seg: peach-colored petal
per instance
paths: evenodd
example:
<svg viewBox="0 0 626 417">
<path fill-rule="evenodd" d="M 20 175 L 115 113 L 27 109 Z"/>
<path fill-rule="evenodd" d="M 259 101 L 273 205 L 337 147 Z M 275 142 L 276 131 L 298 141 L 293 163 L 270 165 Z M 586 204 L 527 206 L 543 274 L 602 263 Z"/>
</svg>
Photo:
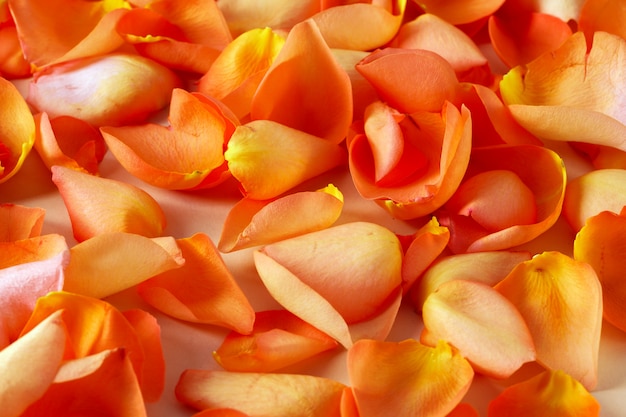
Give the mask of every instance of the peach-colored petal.
<svg viewBox="0 0 626 417">
<path fill-rule="evenodd" d="M 339 143 L 345 138 L 352 120 L 352 95 L 349 77 L 335 59 L 329 48 L 325 43 L 316 24 L 310 19 L 295 26 L 290 32 L 283 47 L 260 83 L 251 103 L 250 115 L 252 120 L 270 120 L 327 140 L 333 143 Z"/>
<path fill-rule="evenodd" d="M 161 235 L 166 223 L 165 215 L 157 201 L 141 189 L 128 183 L 96 176 L 60 166 L 52 166 L 52 180 L 58 188 L 67 209 L 71 221 L 74 237 L 80 242 L 104 233 L 122 232 L 139 234 L 148 237 L 157 237 Z"/>
<path fill-rule="evenodd" d="M 82 120 L 69 116 L 60 116 L 51 120 L 46 113 L 35 114 L 35 121 L 37 129 L 34 146 L 46 166 L 50 169 L 55 165 L 61 165 L 76 170 L 83 170 L 92 174 L 98 174 L 98 166 L 104 156 L 106 149 L 102 135 L 94 127 Z"/>
<path fill-rule="evenodd" d="M 348 352 L 347 365 L 352 388 L 361 417 L 388 415 L 401 417 L 416 416 L 443 416 L 454 409 L 470 387 L 474 374 L 470 364 L 448 344 L 442 341 L 433 348 L 425 346 L 414 340 L 409 339 L 399 343 L 368 340 L 357 341 Z"/>
<path fill-rule="evenodd" d="M 218 246 L 221 252 L 229 252 L 255 246 L 264 245 L 299 235 L 324 229 L 331 226 L 340 216 L 343 206 L 343 196 L 337 188 L 331 184 L 323 189 L 310 192 L 306 191 L 292 194 L 273 200 L 254 200 L 246 197 L 239 201 L 229 212 L 224 224 Z"/>
<path fill-rule="evenodd" d="M 600 282 L 592 267 L 558 252 L 544 252 L 528 261 L 518 264 L 507 277 L 494 287 L 511 301 L 517 308 L 525 319 L 535 343 L 538 362 L 548 368 L 563 370 L 579 381 L 588 389 L 592 389 L 596 386 L 598 374 L 598 352 L 602 320 L 602 291 Z"/>
<path fill-rule="evenodd" d="M 426 13 L 430 13 L 436 15 L 454 25 L 470 23 L 490 15 L 496 11 L 504 2 L 504 0 L 447 0 L 443 1 L 439 0 L 423 0 L 418 4 Z"/>
<path fill-rule="evenodd" d="M 213 97 L 221 101 L 230 108 L 240 119 L 249 114 L 253 96 L 265 74 L 282 48 L 285 42 L 285 38 L 267 27 L 262 29 L 253 29 L 242 34 L 225 47 L 206 73 L 198 82 L 198 91 Z"/>
<path fill-rule="evenodd" d="M 117 348 L 100 352 L 89 356 L 64 362 L 60 368 L 55 380 L 43 397 L 26 410 L 20 417 L 37 417 L 43 415 L 62 415 L 66 416 L 83 415 L 108 415 L 122 417 L 146 417 L 146 410 L 132 365 L 131 354 L 123 348 Z"/>
<path fill-rule="evenodd" d="M 23 412 L 46 392 L 53 381 L 62 362 L 66 340 L 66 333 L 64 324 L 61 318 L 61 312 L 56 312 L 40 323 L 28 333 L 4 349 L 0 349 L 0 404 L 2 404 L 2 413 L 4 417 L 15 417 L 24 416 Z"/>
<path fill-rule="evenodd" d="M 367 56 L 369 52 L 338 49 L 332 49 L 333 54 L 338 63 L 344 70 L 350 79 L 351 83 L 353 110 L 353 120 L 362 120 L 366 107 L 373 102 L 378 100 L 378 96 L 376 91 L 372 85 L 356 70 L 356 65 Z"/>
<path fill-rule="evenodd" d="M 494 251 L 488 251 L 445 256 L 434 262 L 424 273 L 413 287 L 410 293 L 411 300 L 419 311 L 427 297 L 441 285 L 453 279 L 471 280 L 493 286 L 505 278 L 518 263 L 529 260 L 532 255 L 528 252 Z"/>
<path fill-rule="evenodd" d="M 14 175 L 21 167 L 33 146 L 35 138 L 35 124 L 31 112 L 19 91 L 12 83 L 0 77 L 0 103 L 2 103 L 2 110 L 0 113 L 0 184 L 6 181 Z"/>
<path fill-rule="evenodd" d="M 312 20 L 316 22 L 324 39 L 330 48 L 353 50 L 368 51 L 384 46 L 395 36 L 401 24 L 406 6 L 406 0 L 396 0 L 388 3 L 390 7 L 383 7 L 379 4 L 364 2 L 351 3 L 327 8 L 312 16 Z"/>
<path fill-rule="evenodd" d="M 596 272 L 602 286 L 603 304 L 603 315 L 606 320 L 626 332 L 626 285 L 624 285 L 624 234 L 626 230 L 626 212 L 622 211 L 620 215 L 606 211 L 590 217 L 576 236 L 574 243 L 574 259 L 590 264 Z"/>
<path fill-rule="evenodd" d="M 69 261 L 69 251 L 66 250 L 48 259 L 25 263 L 0 269 L 0 292 L 2 296 L 0 303 L 0 309 L 3 313 L 0 317 L 0 349 L 4 348 L 17 339 L 28 320 L 35 306 L 37 299 L 52 291 L 60 291 L 64 283 L 64 270 L 67 266 Z"/>
<path fill-rule="evenodd" d="M 180 268 L 184 263 L 184 258 L 175 240 L 171 237 L 151 239 L 138 235 L 126 233 L 108 233 L 93 237 L 71 248 L 71 259 L 66 271 L 64 290 L 99 298 L 105 297 L 131 287 L 152 277 L 171 269 Z"/>
<path fill-rule="evenodd" d="M 526 323 L 513 304 L 489 285 L 474 281 L 454 279 L 443 284 L 426 298 L 422 308 L 422 315 L 425 327 L 420 338 L 422 343 L 433 346 L 440 340 L 445 340 L 459 350 L 460 354 L 468 360 L 476 371 L 495 378 L 508 378 L 524 364 L 535 360 L 536 354 L 532 338 Z"/>
<path fill-rule="evenodd" d="M 386 48 L 373 52 L 356 65 L 356 69 L 373 85 L 382 100 L 392 107 L 403 113 L 413 113 L 417 111 L 439 112 L 446 101 L 454 100 L 458 83 L 455 72 L 450 63 L 436 53 L 426 50 L 414 49 Z M 419 82 L 410 82 L 410 80 L 419 80 Z"/>
<path fill-rule="evenodd" d="M 44 221 L 45 209 L 34 207 L 30 207 L 8 203 L 2 203 L 0 206 L 0 242 L 8 242 L 36 237 L 40 235 Z"/>
<path fill-rule="evenodd" d="M 232 275 L 227 268 L 213 243 L 207 235 L 198 233 L 189 238 L 176 240 L 186 264 L 181 267 L 164 272 L 140 284 L 138 291 L 142 298 L 154 307 L 167 314 L 182 320 L 200 323 L 219 325 L 243 333 L 250 333 L 254 320 L 254 311 Z"/>
<path fill-rule="evenodd" d="M 24 78 L 30 76 L 32 71 L 30 63 L 25 59 L 15 26 L 9 25 L 3 25 L 0 29 L 0 76 L 9 79 Z M 0 18 L 0 24 L 2 23 Z"/>
<path fill-rule="evenodd" d="M 626 4 L 618 0 L 587 0 L 583 2 L 578 19 L 578 29 L 584 33 L 587 38 L 591 39 L 594 32 L 602 31 L 614 34 L 626 39 Z"/>
<path fill-rule="evenodd" d="M 109 127 L 100 128 L 105 140 L 111 151 L 128 172 L 150 184 L 165 189 L 195 189 L 212 187 L 221 183 L 230 177 L 224 157 L 224 148 L 239 122 L 235 116 L 218 101 L 198 93 L 190 93 L 181 89 L 173 89 L 169 115 L 170 128 L 155 124 L 135 126 Z"/>
<path fill-rule="evenodd" d="M 63 115 L 68 115 L 85 121 L 95 126 L 124 124 L 144 121 L 149 115 L 168 105 L 172 89 L 181 84 L 178 76 L 165 67 L 149 59 L 136 55 L 119 53 L 79 59 L 49 66 L 36 73 L 30 85 L 27 100 L 38 111 L 47 113 L 52 118 Z"/>
<path fill-rule="evenodd" d="M 350 346 L 354 340 L 365 337 L 369 333 L 370 338 L 385 338 L 399 306 L 401 279 L 402 250 L 399 240 L 391 231 L 373 223 L 357 222 L 333 227 L 272 244 L 254 253 L 255 264 L 262 280 L 274 298 L 288 310 L 307 322 L 333 337 L 345 346 Z M 355 331 L 350 329 L 350 325 L 358 326 L 363 323 L 367 324 Z M 357 298 L 345 297 L 349 293 L 360 294 Z"/>
<path fill-rule="evenodd" d="M 570 181 L 567 186 L 563 208 L 564 216 L 574 231 L 579 231 L 588 219 L 604 211 L 610 211 L 618 214 L 626 204 L 626 170 L 620 169 L 601 169 L 592 171 Z"/>
<path fill-rule="evenodd" d="M 305 375 L 261 373 L 243 373 L 187 369 L 182 374 L 176 386 L 176 396 L 181 402 L 198 410 L 228 408 L 236 410 L 252 417 L 260 417 L 273 415 L 288 416 L 316 416 L 339 417 L 339 407 L 344 385 L 329 379 Z"/>
<path fill-rule="evenodd" d="M 251 334 L 245 335 L 235 332 L 229 333 L 220 346 L 213 354 L 214 358 L 225 370 L 244 372 L 271 372 L 302 361 L 328 350 L 335 348 L 338 344 L 335 340 L 286 310 L 269 310 L 256 313 L 254 324 Z"/>
<path fill-rule="evenodd" d="M 546 370 L 537 376 L 508 387 L 493 400 L 489 403 L 487 417 L 499 417 L 503 416 L 518 417 L 534 416 L 539 417 L 598 417 L 600 413 L 600 403 L 589 393 L 585 387 L 569 375 L 560 370 Z"/>
<path fill-rule="evenodd" d="M 346 157 L 344 148 L 329 141 L 268 120 L 256 120 L 236 128 L 224 155 L 232 174 L 241 184 L 244 193 L 247 197 L 257 200 L 271 199 L 285 192 L 304 181 L 323 173 L 343 163 Z"/>
<path fill-rule="evenodd" d="M 48 259 L 68 249 L 68 246 L 64 236 L 57 234 L 50 234 L 7 242 L 0 242 L 0 269 L 24 263 L 33 262 Z"/>
</svg>

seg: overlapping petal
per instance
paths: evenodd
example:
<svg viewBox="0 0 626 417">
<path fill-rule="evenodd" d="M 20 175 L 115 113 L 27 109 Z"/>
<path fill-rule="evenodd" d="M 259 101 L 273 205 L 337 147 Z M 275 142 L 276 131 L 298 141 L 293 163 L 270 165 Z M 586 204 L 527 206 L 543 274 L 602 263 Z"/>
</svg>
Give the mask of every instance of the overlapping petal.
<svg viewBox="0 0 626 417">
<path fill-rule="evenodd" d="M 49 259 L 68 249 L 68 245 L 64 236 L 57 234 L 49 234 L 40 236 L 6 242 L 0 242 L 0 269 L 25 263 Z"/>
<path fill-rule="evenodd" d="M 213 243 L 208 236 L 202 233 L 197 233 L 190 237 L 176 240 L 177 244 L 185 261 L 183 266 L 166 271 L 143 282 L 138 286 L 138 291 L 142 298 L 154 307 L 167 314 L 182 320 L 199 323 L 219 325 L 246 334 L 251 331 L 254 320 L 254 311 L 232 275 L 227 268 Z"/>
<path fill-rule="evenodd" d="M 422 0 L 419 4 L 424 11 L 438 16 L 454 25 L 470 23 L 481 19 L 487 17 L 496 11 L 504 2 L 504 0 L 489 0 L 485 1 L 477 0 Z"/>
<path fill-rule="evenodd" d="M 338 345 L 335 340 L 286 310 L 269 310 L 256 313 L 253 330 L 248 336 L 235 332 L 229 333 L 219 347 L 213 354 L 214 358 L 225 370 L 238 372 L 272 372 L 307 359 L 325 351 L 333 349 Z"/>
<path fill-rule="evenodd" d="M 390 230 L 372 223 L 356 222 L 341 225 L 271 244 L 254 253 L 255 266 L 263 282 L 273 297 L 289 311 L 334 338 L 347 348 L 355 341 L 363 338 L 384 339 L 389 332 L 398 310 L 402 292 L 401 287 L 402 250 L 398 238 Z M 346 294 L 359 294 L 359 297 L 346 297 Z"/>
<path fill-rule="evenodd" d="M 194 189 L 211 187 L 221 183 L 230 177 L 224 158 L 224 149 L 239 122 L 229 109 L 219 102 L 200 93 L 191 93 L 178 88 L 173 90 L 169 110 L 169 127 L 151 123 L 137 126 L 105 127 L 100 129 L 110 150 L 127 171 L 149 184 L 166 189 Z"/>
<path fill-rule="evenodd" d="M 583 32 L 587 38 L 591 38 L 594 32 L 601 31 L 614 34 L 626 39 L 626 5 L 622 2 L 618 0 L 586 0 L 583 4 L 578 17 L 578 29 Z"/>
<path fill-rule="evenodd" d="M 518 309 L 527 323 L 534 341 L 537 354 L 537 361 L 548 369 L 563 370 L 579 381 L 588 389 L 593 389 L 597 385 L 598 369 L 598 353 L 602 320 L 602 288 L 596 273 L 590 265 L 573 259 L 559 252 L 545 252 L 515 267 L 507 277 L 494 287 L 510 300 Z"/>
<path fill-rule="evenodd" d="M 25 59 L 15 26 L 7 24 L 0 19 L 0 48 L 0 76 L 9 79 L 23 78 L 27 77 L 31 74 L 32 70 L 30 63 Z"/>
<path fill-rule="evenodd" d="M 442 340 L 433 348 L 425 346 L 414 340 L 409 339 L 398 343 L 367 340 L 362 340 L 355 343 L 348 353 L 347 363 L 350 380 L 360 417 L 391 415 L 400 417 L 419 416 L 429 417 L 443 416 L 454 409 L 468 390 L 474 375 L 471 365 L 455 350 Z"/>
<path fill-rule="evenodd" d="M 72 225 L 74 237 L 80 242 L 101 234 L 117 232 L 133 233 L 149 237 L 157 237 L 161 235 L 166 224 L 165 215 L 158 202 L 146 192 L 136 186 L 119 181 L 96 176 L 61 166 L 53 166 L 52 171 L 52 179 L 59 191 L 67 209 Z"/>
<path fill-rule="evenodd" d="M 6 203 L 0 204 L 0 242 L 8 242 L 35 237 L 40 235 L 43 225 L 45 210 L 41 208 Z"/>
<path fill-rule="evenodd" d="M 330 226 L 339 218 L 343 207 L 343 194 L 331 184 L 324 188 L 316 191 L 305 191 L 291 194 L 272 200 L 255 200 L 245 197 L 232 207 L 225 220 L 218 247 L 223 252 L 230 252 L 250 247 L 264 245 L 299 235 L 321 230 Z"/>
</svg>

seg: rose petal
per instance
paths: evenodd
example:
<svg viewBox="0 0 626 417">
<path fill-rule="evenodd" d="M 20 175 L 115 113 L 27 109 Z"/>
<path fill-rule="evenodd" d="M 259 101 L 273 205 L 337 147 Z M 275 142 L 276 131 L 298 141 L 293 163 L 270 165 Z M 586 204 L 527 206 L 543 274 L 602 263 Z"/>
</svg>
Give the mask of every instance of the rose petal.
<svg viewBox="0 0 626 417">
<path fill-rule="evenodd" d="M 486 1 L 476 0 L 448 0 L 444 2 L 436 0 L 422 0 L 419 4 L 424 11 L 436 15 L 454 25 L 463 24 L 473 22 L 490 15 L 496 11 L 504 2 L 504 0 L 490 0 Z"/>
<path fill-rule="evenodd" d="M 583 2 L 578 19 L 578 29 L 583 32 L 587 38 L 592 38 L 593 33 L 602 31 L 614 34 L 626 39 L 626 11 L 625 6 L 621 1 L 601 0 L 588 0 Z"/>
<path fill-rule="evenodd" d="M 0 30 L 0 76 L 9 79 L 14 79 L 25 78 L 31 75 L 32 69 L 30 63 L 25 59 L 16 28 L 11 25 L 4 25 Z"/>
<path fill-rule="evenodd" d="M 44 260 L 51 258 L 64 251 L 68 250 L 68 246 L 64 236 L 56 234 L 50 234 L 9 242 L 0 242 L 0 269 L 26 263 Z"/>
<path fill-rule="evenodd" d="M 10 242 L 35 237 L 40 235 L 44 223 L 45 210 L 41 208 L 30 207 L 8 203 L 2 203 L 0 206 L 0 216 L 2 220 L 0 222 L 0 242 Z"/>
</svg>

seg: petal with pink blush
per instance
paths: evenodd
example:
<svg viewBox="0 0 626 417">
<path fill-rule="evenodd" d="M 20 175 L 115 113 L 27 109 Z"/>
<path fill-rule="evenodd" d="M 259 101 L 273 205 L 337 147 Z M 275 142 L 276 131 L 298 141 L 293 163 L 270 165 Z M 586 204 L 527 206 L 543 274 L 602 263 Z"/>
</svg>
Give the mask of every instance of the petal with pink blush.
<svg viewBox="0 0 626 417">
<path fill-rule="evenodd" d="M 224 224 L 218 247 L 223 252 L 230 252 L 250 247 L 263 245 L 330 227 L 340 216 L 343 206 L 343 194 L 332 184 L 322 189 L 315 191 L 305 191 L 287 195 L 274 200 L 254 200 L 244 196 L 229 212 Z"/>
<path fill-rule="evenodd" d="M 453 348 L 442 340 L 433 348 L 421 344 L 415 340 L 408 339 L 399 343 L 368 340 L 357 341 L 348 352 L 347 364 L 350 381 L 358 409 L 361 417 L 392 415 L 400 417 L 416 416 L 444 416 L 456 407 L 470 387 L 474 374 L 470 364 Z"/>
<path fill-rule="evenodd" d="M 323 173 L 345 162 L 346 154 L 343 147 L 326 140 L 269 120 L 256 120 L 236 128 L 229 142 L 225 155 L 231 173 L 240 182 L 244 194 L 251 199 L 262 200 L 274 198 L 305 181 Z"/>
<path fill-rule="evenodd" d="M 310 358 L 322 352 L 333 349 L 338 345 L 335 340 L 286 310 L 269 310 L 256 313 L 253 330 L 248 336 L 233 331 L 227 335 L 220 346 L 213 354 L 214 358 L 225 370 L 239 372 L 273 372 L 277 370 Z"/>
<path fill-rule="evenodd" d="M 127 233 L 109 233 L 96 236 L 78 244 L 71 248 L 71 259 L 66 271 L 64 290 L 97 298 L 102 298 L 129 288 L 163 272 L 180 267 L 184 264 L 184 259 L 175 239 L 170 237 L 150 239 L 143 236 Z"/>
<path fill-rule="evenodd" d="M 597 385 L 598 371 L 598 359 L 603 307 L 601 283 L 592 267 L 588 264 L 573 259 L 559 252 L 545 252 L 519 264 L 495 288 L 515 305 L 526 322 L 533 338 L 537 354 L 537 362 L 549 369 L 563 370 L 579 381 L 588 389 L 593 389 Z"/>
<path fill-rule="evenodd" d="M 345 346 L 350 346 L 355 340 L 367 337 L 381 339 L 385 338 L 396 315 L 401 295 L 401 274 L 402 250 L 398 238 L 389 230 L 373 223 L 357 222 L 341 225 L 271 244 L 254 253 L 255 264 L 261 278 L 273 297 L 289 311 L 337 340 Z M 358 293 L 359 298 L 345 297 L 347 293 Z"/>
<path fill-rule="evenodd" d="M 35 207 L 31 207 L 3 202 L 0 206 L 0 217 L 3 219 L 0 222 L 0 242 L 8 242 L 36 237 L 40 235 L 43 225 L 45 213 L 44 209 Z"/>
<path fill-rule="evenodd" d="M 80 242 L 101 234 L 117 232 L 133 233 L 148 237 L 156 237 L 161 235 L 166 223 L 165 215 L 157 201 L 146 192 L 139 188 L 130 184 L 115 180 L 96 176 L 60 166 L 53 166 L 52 171 L 52 180 L 58 188 L 67 209 L 71 221 L 74 237 Z"/>
<path fill-rule="evenodd" d="M 226 408 L 233 409 L 252 417 L 260 417 L 272 415 L 289 416 L 302 416 L 307 415 L 316 416 L 339 417 L 340 401 L 345 385 L 329 379 L 307 375 L 268 373 L 245 373 L 188 369 L 182 373 L 175 390 L 176 396 L 182 403 L 199 410 L 222 409 Z"/>
<path fill-rule="evenodd" d="M 509 377 L 525 363 L 534 361 L 536 354 L 532 338 L 526 323 L 513 304 L 489 285 L 473 281 L 455 279 L 441 285 L 427 297 L 422 307 L 422 316 L 425 326 L 420 339 L 423 344 L 434 346 L 440 340 L 445 340 L 459 350 L 460 354 L 468 360 L 476 371 L 494 378 L 503 379 Z"/>
<path fill-rule="evenodd" d="M 246 334 L 251 331 L 254 320 L 254 312 L 247 299 L 222 259 L 213 243 L 206 234 L 197 233 L 188 238 L 175 240 L 186 263 L 180 267 L 165 271 L 141 283 L 138 288 L 138 292 L 144 300 L 157 309 L 180 320 L 222 326 Z"/>
<path fill-rule="evenodd" d="M 431 13 L 438 16 L 452 24 L 456 25 L 470 23 L 486 17 L 494 13 L 504 2 L 504 0 L 449 0 L 445 1 L 435 0 L 421 0 L 419 6 L 427 13 Z"/>
</svg>

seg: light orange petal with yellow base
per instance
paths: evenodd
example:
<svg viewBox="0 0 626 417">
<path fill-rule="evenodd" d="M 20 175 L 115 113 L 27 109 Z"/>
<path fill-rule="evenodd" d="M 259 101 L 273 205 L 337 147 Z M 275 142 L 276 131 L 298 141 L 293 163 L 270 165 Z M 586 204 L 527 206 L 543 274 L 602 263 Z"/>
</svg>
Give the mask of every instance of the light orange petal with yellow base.
<svg viewBox="0 0 626 417">
<path fill-rule="evenodd" d="M 272 415 L 291 416 L 311 415 L 316 416 L 339 417 L 339 407 L 342 394 L 345 385 L 329 379 L 305 375 L 266 373 L 245 373 L 188 369 L 182 373 L 175 390 L 177 399 L 183 403 L 198 410 L 222 409 L 226 408 L 233 409 L 252 417 L 259 417 Z"/>
<path fill-rule="evenodd" d="M 507 277 L 494 287 L 513 303 L 521 313 L 529 328 L 535 344 L 538 362 L 549 369 L 564 370 L 590 390 L 596 386 L 598 377 L 598 353 L 602 321 L 602 291 L 601 284 L 593 268 L 588 264 L 573 259 L 559 252 L 545 252 L 515 267 Z"/>
<path fill-rule="evenodd" d="M 287 195 L 274 200 L 253 200 L 245 196 L 230 210 L 224 224 L 218 246 L 221 252 L 230 252 L 250 247 L 263 245 L 330 227 L 340 216 L 343 206 L 343 194 L 332 183 L 325 188 L 315 191 L 305 191 Z"/>
<path fill-rule="evenodd" d="M 238 127 L 229 141 L 225 156 L 231 173 L 240 183 L 244 195 L 254 200 L 264 200 L 274 198 L 305 181 L 338 166 L 346 161 L 346 153 L 343 147 L 326 140 L 269 120 L 257 120 Z"/>
<path fill-rule="evenodd" d="M 329 48 L 324 41 L 317 25 L 310 19 L 295 26 L 289 33 L 284 45 L 261 81 L 252 101 L 250 115 L 252 120 L 270 120 L 327 140 L 334 144 L 343 141 L 352 122 L 352 95 L 350 79 L 342 67 L 338 64 Z"/>
<path fill-rule="evenodd" d="M 218 325 L 244 333 L 250 333 L 254 320 L 254 311 L 232 275 L 227 268 L 213 243 L 207 235 L 198 233 L 190 237 L 176 241 L 186 262 L 183 266 L 159 274 L 140 284 L 138 290 L 142 298 L 151 305 L 161 311 L 176 318 L 192 322 Z"/>
<path fill-rule="evenodd" d="M 64 251 L 69 249 L 64 236 L 57 234 L 50 234 L 7 242 L 0 242 L 0 269 L 24 263 L 39 261 L 48 259 Z"/>
<path fill-rule="evenodd" d="M 44 209 L 36 207 L 30 207 L 8 203 L 2 203 L 0 206 L 0 216 L 2 220 L 0 223 L 0 242 L 8 242 L 35 237 L 40 235 L 43 225 L 45 213 Z"/>
<path fill-rule="evenodd" d="M 590 217 L 576 236 L 574 243 L 574 259 L 591 264 L 598 275 L 603 291 L 603 315 L 606 320 L 626 332 L 626 288 L 624 284 L 623 271 L 626 266 L 623 254 L 626 249 L 623 237 L 626 230 L 626 212 L 622 211 L 620 215 L 606 211 Z"/>
<path fill-rule="evenodd" d="M 536 376 L 507 388 L 488 404 L 487 417 L 494 417 L 506 416 L 515 417 L 523 417 L 532 415 L 538 417 L 598 417 L 600 413 L 600 403 L 589 393 L 585 387 L 569 375 L 560 370 L 547 370 Z"/>
<path fill-rule="evenodd" d="M 398 343 L 367 340 L 358 341 L 348 352 L 347 364 L 350 381 L 358 409 L 361 417 L 392 415 L 400 417 L 409 416 L 443 416 L 454 409 L 468 390 L 475 374 L 469 363 L 455 350 L 442 340 L 433 348 L 425 346 L 415 340 L 409 339 Z"/>
<path fill-rule="evenodd" d="M 487 17 L 495 12 L 504 2 L 504 0 L 489 0 L 485 1 L 477 0 L 449 0 L 445 1 L 435 0 L 422 0 L 419 4 L 422 9 L 427 13 L 432 13 L 454 25 L 464 24 L 474 22 L 482 18 Z"/>
<path fill-rule="evenodd" d="M 24 411 L 33 403 L 43 396 L 53 382 L 55 377 L 62 362 L 66 341 L 66 331 L 60 312 L 51 315 L 25 335 L 10 345 L 0 350 L 0 402 L 3 406 L 2 414 L 6 417 L 16 417 L 23 416 Z"/>
<path fill-rule="evenodd" d="M 427 297 L 422 308 L 422 316 L 425 327 L 419 340 L 426 345 L 433 346 L 440 340 L 445 340 L 459 350 L 459 353 L 469 361 L 477 372 L 499 379 L 508 378 L 524 364 L 535 360 L 536 354 L 532 337 L 524 320 L 513 304 L 489 285 L 473 281 L 455 279 L 441 285 Z"/>
<path fill-rule="evenodd" d="M 166 271 L 181 267 L 184 263 L 184 259 L 175 239 L 171 237 L 150 239 L 140 235 L 125 233 L 108 233 L 93 237 L 71 248 L 71 259 L 66 271 L 64 290 L 97 298 L 102 298 L 124 290 Z"/>
<path fill-rule="evenodd" d="M 161 235 L 166 224 L 165 214 L 156 200 L 143 190 L 133 185 L 119 181 L 96 176 L 60 166 L 53 166 L 52 171 L 52 180 L 58 188 L 70 217 L 74 237 L 80 242 L 101 234 L 119 232 L 139 234 L 148 237 L 157 237 Z"/>
<path fill-rule="evenodd" d="M 0 184 L 11 178 L 21 167 L 24 161 L 30 152 L 35 140 L 35 125 L 33 117 L 29 108 L 24 99 L 16 87 L 10 82 L 0 76 L 0 102 L 3 103 L 3 109 L 0 113 Z"/>
<path fill-rule="evenodd" d="M 398 238 L 389 230 L 373 223 L 356 222 L 341 225 L 275 243 L 254 252 L 255 265 L 262 280 L 272 296 L 289 311 L 334 338 L 346 347 L 352 345 L 353 341 L 366 337 L 384 339 L 390 330 L 399 306 L 401 295 L 401 273 L 402 251 Z M 359 298 L 344 297 L 348 293 L 359 293 Z"/>
<path fill-rule="evenodd" d="M 305 360 L 325 351 L 335 348 L 338 344 L 335 340 L 286 310 L 269 310 L 256 313 L 253 330 L 248 336 L 233 331 L 228 334 L 213 355 L 216 362 L 226 370 L 237 372 L 272 372 Z"/>
</svg>

